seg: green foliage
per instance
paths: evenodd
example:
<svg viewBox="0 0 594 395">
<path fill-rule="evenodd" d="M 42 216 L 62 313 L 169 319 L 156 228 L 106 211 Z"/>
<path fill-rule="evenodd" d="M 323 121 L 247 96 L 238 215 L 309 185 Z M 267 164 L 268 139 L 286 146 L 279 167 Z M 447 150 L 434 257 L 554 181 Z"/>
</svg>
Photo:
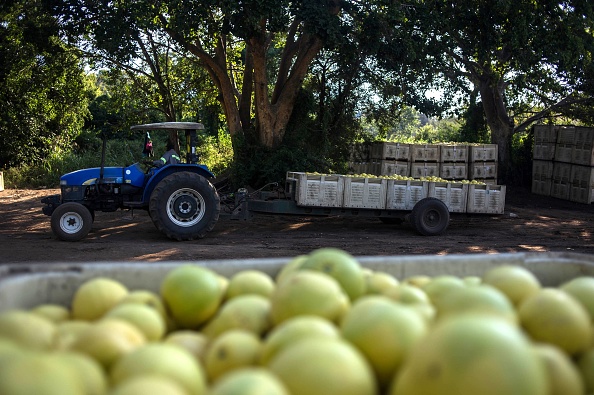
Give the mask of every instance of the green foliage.
<svg viewBox="0 0 594 395">
<path fill-rule="evenodd" d="M 0 11 L 2 20 L 0 27 L 0 142 L 0 169 L 23 164 L 39 164 L 54 152 L 59 152 L 68 146 L 78 131 L 87 113 L 84 78 L 78 57 L 60 40 L 57 21 L 51 14 L 46 2 L 38 0 L 22 0 L 2 7 Z"/>
<path fill-rule="evenodd" d="M 233 158 L 233 150 L 231 138 L 229 134 L 225 132 L 219 132 L 218 137 L 208 136 L 204 137 L 200 145 L 197 149 L 200 163 L 205 164 L 216 177 L 220 175 L 225 174 L 232 164 Z"/>
</svg>

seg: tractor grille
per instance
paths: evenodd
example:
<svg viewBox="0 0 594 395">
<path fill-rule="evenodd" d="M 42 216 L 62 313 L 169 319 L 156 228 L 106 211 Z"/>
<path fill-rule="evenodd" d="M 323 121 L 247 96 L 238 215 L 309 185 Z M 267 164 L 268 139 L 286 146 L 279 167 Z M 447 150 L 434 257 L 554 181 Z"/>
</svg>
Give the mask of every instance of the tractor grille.
<svg viewBox="0 0 594 395">
<path fill-rule="evenodd" d="M 61 192 L 63 201 L 79 201 L 83 200 L 84 196 L 84 192 L 86 188 L 82 186 L 62 186 L 61 188 Z"/>
</svg>

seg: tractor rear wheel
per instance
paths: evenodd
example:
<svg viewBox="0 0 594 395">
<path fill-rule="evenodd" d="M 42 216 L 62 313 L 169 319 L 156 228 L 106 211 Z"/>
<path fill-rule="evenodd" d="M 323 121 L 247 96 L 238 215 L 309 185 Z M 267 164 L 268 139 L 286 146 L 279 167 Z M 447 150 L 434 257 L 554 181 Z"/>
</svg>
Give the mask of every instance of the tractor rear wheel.
<svg viewBox="0 0 594 395">
<path fill-rule="evenodd" d="M 409 220 L 413 228 L 420 234 L 426 236 L 432 236 L 441 234 L 446 230 L 449 224 L 450 217 L 448 208 L 441 200 L 432 197 L 428 197 L 417 202 L 410 213 Z"/>
<path fill-rule="evenodd" d="M 58 238 L 65 241 L 78 241 L 86 237 L 92 228 L 93 220 L 93 216 L 90 210 L 85 206 L 79 203 L 73 202 L 67 202 L 56 207 L 51 216 L 51 229 Z"/>
<path fill-rule="evenodd" d="M 218 194 L 213 185 L 204 177 L 198 174 L 190 172 L 178 172 L 165 177 L 155 188 L 151 195 L 149 203 L 149 212 L 155 226 L 169 238 L 181 241 L 192 240 L 202 238 L 213 229 L 218 219 L 220 211 L 220 202 Z"/>
</svg>

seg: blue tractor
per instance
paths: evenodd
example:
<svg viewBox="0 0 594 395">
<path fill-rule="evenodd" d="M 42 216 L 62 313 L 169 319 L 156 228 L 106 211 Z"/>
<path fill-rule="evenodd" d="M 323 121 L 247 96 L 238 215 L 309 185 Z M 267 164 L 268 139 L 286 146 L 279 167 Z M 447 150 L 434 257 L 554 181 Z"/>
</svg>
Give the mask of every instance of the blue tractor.
<svg viewBox="0 0 594 395">
<path fill-rule="evenodd" d="M 198 164 L 198 157 L 196 153 L 197 131 L 205 128 L 201 123 L 181 122 L 166 122 L 131 126 L 133 130 L 169 130 L 173 129 L 185 131 L 187 155 L 180 164 L 170 164 L 160 167 L 152 166 L 152 161 L 143 163 L 149 167 L 144 169 L 141 162 L 124 167 L 105 167 L 105 150 L 106 144 L 104 138 L 100 167 L 78 170 L 61 176 L 60 181 L 61 194 L 49 196 L 42 199 L 43 213 L 51 217 L 51 229 L 59 239 L 67 241 L 77 241 L 85 238 L 91 229 L 96 211 L 111 212 L 121 209 L 140 209 L 147 210 L 155 226 L 169 238 L 181 241 L 198 239 L 203 237 L 214 228 L 220 213 L 220 200 L 217 192 L 211 181 L 215 177 L 205 165 Z"/>
</svg>

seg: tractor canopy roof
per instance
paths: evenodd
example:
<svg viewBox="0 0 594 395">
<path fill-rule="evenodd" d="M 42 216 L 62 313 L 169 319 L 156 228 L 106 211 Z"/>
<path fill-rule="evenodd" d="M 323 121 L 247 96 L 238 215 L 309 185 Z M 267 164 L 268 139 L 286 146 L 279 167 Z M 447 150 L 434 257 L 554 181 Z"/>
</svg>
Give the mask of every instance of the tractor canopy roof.
<svg viewBox="0 0 594 395">
<path fill-rule="evenodd" d="M 169 129 L 186 130 L 200 130 L 204 129 L 204 125 L 200 123 L 190 122 L 161 122 L 159 123 L 154 123 L 138 125 L 131 126 L 131 130 L 165 130 Z"/>
</svg>

